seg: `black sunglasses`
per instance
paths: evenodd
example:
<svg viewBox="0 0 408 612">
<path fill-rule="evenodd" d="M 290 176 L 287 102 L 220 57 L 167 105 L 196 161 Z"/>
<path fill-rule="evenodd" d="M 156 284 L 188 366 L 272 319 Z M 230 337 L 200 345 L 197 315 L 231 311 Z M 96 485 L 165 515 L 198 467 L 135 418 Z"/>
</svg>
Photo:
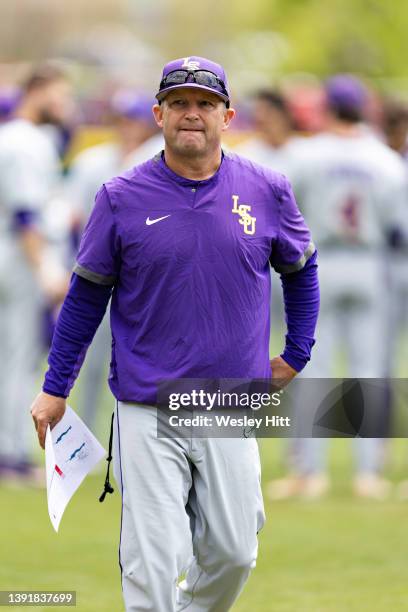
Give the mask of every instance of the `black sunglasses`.
<svg viewBox="0 0 408 612">
<path fill-rule="evenodd" d="M 160 83 L 159 92 L 171 86 L 194 82 L 196 84 L 210 88 L 228 97 L 228 93 L 224 82 L 212 72 L 205 70 L 187 71 L 189 70 L 176 70 L 167 74 Z M 226 102 L 227 108 L 229 105 L 228 99 Z"/>
</svg>

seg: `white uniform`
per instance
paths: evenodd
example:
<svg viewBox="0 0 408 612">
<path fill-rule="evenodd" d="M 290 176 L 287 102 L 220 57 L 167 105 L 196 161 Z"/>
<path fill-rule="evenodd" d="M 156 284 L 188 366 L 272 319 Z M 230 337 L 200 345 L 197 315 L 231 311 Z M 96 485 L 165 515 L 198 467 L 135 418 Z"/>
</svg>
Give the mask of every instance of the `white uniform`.
<svg viewBox="0 0 408 612">
<path fill-rule="evenodd" d="M 387 345 L 386 366 L 387 375 L 394 377 L 402 376 L 407 378 L 408 372 L 408 350 L 407 345 L 408 323 L 408 251 L 406 246 L 400 250 L 392 250 L 390 254 L 390 302 Z M 400 229 L 406 237 L 408 234 L 408 189 L 407 187 L 405 202 L 405 212 L 401 224 Z M 403 158 L 408 178 L 408 157 Z M 403 342 L 401 346 L 401 338 Z"/>
<path fill-rule="evenodd" d="M 49 199 L 58 179 L 59 160 L 56 151 L 42 129 L 27 121 L 16 118 L 0 128 L 0 316 L 1 334 L 0 353 L 1 359 L 0 382 L 0 457 L 5 464 L 16 464 L 29 461 L 29 408 L 40 358 L 40 337 L 41 294 L 37 280 L 22 250 L 18 235 L 13 226 L 14 213 L 22 210 L 35 212 L 41 227 L 41 214 Z"/>
<path fill-rule="evenodd" d="M 327 133 L 310 138 L 308 145 L 304 150 L 304 159 L 299 161 L 298 169 L 291 177 L 299 206 L 311 228 L 319 254 L 319 271 L 321 294 L 321 308 L 316 334 L 317 341 L 312 360 L 305 369 L 304 375 L 313 378 L 334 377 L 340 373 L 334 359 L 340 345 L 346 351 L 346 367 L 342 368 L 341 376 L 377 378 L 384 376 L 386 319 L 388 291 L 387 280 L 387 231 L 400 222 L 405 204 L 405 176 L 403 166 L 397 155 L 373 136 L 363 130 L 359 136 L 347 137 Z M 380 466 L 380 451 L 373 440 L 361 440 L 358 448 L 358 468 L 360 473 L 376 472 Z M 321 440 L 305 440 L 299 456 L 305 472 L 322 471 Z"/>
<path fill-rule="evenodd" d="M 93 206 L 96 193 L 104 182 L 130 168 L 143 162 L 157 154 L 164 147 L 162 134 L 149 139 L 124 159 L 119 146 L 115 143 L 106 143 L 89 148 L 79 154 L 75 159 L 71 167 L 66 187 L 66 197 L 85 219 L 89 216 Z M 98 404 L 98 396 L 101 389 L 103 380 L 106 380 L 110 357 L 111 337 L 108 319 L 106 315 L 95 336 L 91 346 L 87 353 L 85 365 L 80 376 L 82 393 L 80 411 L 84 419 L 91 428 L 95 422 Z"/>
<path fill-rule="evenodd" d="M 94 203 L 95 196 L 101 184 L 120 173 L 153 157 L 165 146 L 161 133 L 149 139 L 124 159 L 118 144 L 114 143 L 106 143 L 89 148 L 79 154 L 72 163 L 66 185 L 67 196 L 72 203 L 85 217 L 89 216 Z"/>
<path fill-rule="evenodd" d="M 139 165 L 152 158 L 159 152 L 164 149 L 164 141 L 161 131 L 147 140 L 141 145 L 132 153 L 128 157 L 126 161 L 129 168 Z"/>
<path fill-rule="evenodd" d="M 306 369 L 309 376 L 327 377 L 333 374 L 333 351 L 340 340 L 345 339 L 347 343 L 349 370 L 344 374 L 359 377 L 381 377 L 384 372 L 384 302 L 386 298 L 386 276 L 387 231 L 400 222 L 404 201 L 405 175 L 402 163 L 396 154 L 371 135 L 365 134 L 355 137 L 343 137 L 331 134 L 323 134 L 310 139 L 304 159 L 293 178 L 293 185 L 300 207 L 312 229 L 314 239 L 320 254 L 319 261 L 321 288 L 321 310 L 318 329 L 318 340 L 312 361 Z"/>
<path fill-rule="evenodd" d="M 292 137 L 283 145 L 279 147 L 273 147 L 267 144 L 261 139 L 254 137 L 242 143 L 234 149 L 235 152 L 257 163 L 265 166 L 285 175 L 291 180 L 292 176 L 298 165 L 296 161 L 299 154 L 304 146 L 306 139 L 301 137 Z"/>
<path fill-rule="evenodd" d="M 120 150 L 118 145 L 114 143 L 106 143 L 91 147 L 78 154 L 71 164 L 66 184 L 66 195 L 70 202 L 84 218 L 88 217 L 93 207 L 95 195 L 98 190 L 101 183 L 113 177 L 122 168 Z"/>
</svg>

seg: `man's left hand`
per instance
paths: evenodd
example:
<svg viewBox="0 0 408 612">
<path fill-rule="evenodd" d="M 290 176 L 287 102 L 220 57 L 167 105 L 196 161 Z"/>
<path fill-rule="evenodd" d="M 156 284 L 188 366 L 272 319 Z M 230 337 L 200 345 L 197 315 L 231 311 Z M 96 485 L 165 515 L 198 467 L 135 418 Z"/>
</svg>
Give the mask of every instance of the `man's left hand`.
<svg viewBox="0 0 408 612">
<path fill-rule="evenodd" d="M 272 380 L 277 382 L 279 381 L 278 388 L 283 388 L 296 376 L 298 372 L 291 367 L 281 356 L 277 356 L 270 361 L 270 364 L 272 372 Z"/>
</svg>

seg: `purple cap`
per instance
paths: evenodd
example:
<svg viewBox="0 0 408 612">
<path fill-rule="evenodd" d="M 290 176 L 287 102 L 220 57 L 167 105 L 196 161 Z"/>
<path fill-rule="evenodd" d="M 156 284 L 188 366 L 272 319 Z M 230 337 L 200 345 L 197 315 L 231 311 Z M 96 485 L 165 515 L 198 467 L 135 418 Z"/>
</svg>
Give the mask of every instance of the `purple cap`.
<svg viewBox="0 0 408 612">
<path fill-rule="evenodd" d="M 174 60 L 165 65 L 162 75 L 159 91 L 156 95 L 157 100 L 161 101 L 167 95 L 169 91 L 180 88 L 197 88 L 211 92 L 217 95 L 223 100 L 228 103 L 230 98 L 227 80 L 225 72 L 221 65 L 204 58 L 195 56 L 191 56 Z M 177 83 L 170 81 L 166 84 L 166 79 L 170 73 L 178 70 L 187 71 L 190 73 L 187 78 L 187 82 Z M 210 76 L 207 80 L 204 75 L 200 75 L 201 82 L 198 83 L 194 81 L 194 73 L 198 71 L 206 71 L 212 73 L 216 78 L 212 83 Z"/>
<path fill-rule="evenodd" d="M 112 110 L 115 114 L 135 120 L 140 120 L 148 122 L 153 122 L 153 117 L 152 108 L 154 101 L 151 97 L 144 94 L 139 94 L 129 90 L 119 90 L 113 97 L 111 104 Z"/>
<path fill-rule="evenodd" d="M 342 109 L 363 111 L 367 98 L 367 93 L 365 88 L 361 82 L 356 78 L 350 75 L 344 74 L 339 74 L 329 79 L 326 83 L 326 93 L 328 105 L 332 108 L 339 110 Z"/>
</svg>

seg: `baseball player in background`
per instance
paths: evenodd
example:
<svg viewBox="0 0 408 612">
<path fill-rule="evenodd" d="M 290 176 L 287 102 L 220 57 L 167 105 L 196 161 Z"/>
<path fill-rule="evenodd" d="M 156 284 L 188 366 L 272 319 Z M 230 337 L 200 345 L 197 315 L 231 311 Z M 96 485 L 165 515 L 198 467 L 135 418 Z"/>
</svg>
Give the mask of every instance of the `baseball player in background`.
<svg viewBox="0 0 408 612">
<path fill-rule="evenodd" d="M 295 135 L 292 116 L 287 102 L 284 96 L 278 91 L 265 89 L 257 92 L 252 99 L 251 116 L 253 127 L 256 132 L 255 136 L 247 140 L 235 148 L 236 152 L 259 164 L 264 165 L 287 176 L 291 180 L 292 167 L 296 159 L 296 153 L 299 147 L 303 145 L 304 139 Z"/>
<path fill-rule="evenodd" d="M 129 90 L 119 90 L 113 97 L 110 105 L 114 140 L 88 148 L 77 155 L 73 160 L 68 173 L 66 185 L 66 196 L 77 210 L 78 217 L 86 221 L 91 211 L 94 201 L 95 194 L 103 182 L 136 165 L 134 161 L 140 150 L 145 150 L 145 156 L 140 162 L 144 162 L 162 149 L 163 142 L 162 137 L 157 138 L 157 127 L 154 122 L 151 109 L 152 101 L 147 95 L 139 94 Z"/>
<path fill-rule="evenodd" d="M 42 129 L 42 125 L 63 122 L 71 108 L 70 87 L 61 68 L 50 64 L 37 67 L 27 78 L 11 120 L 0 128 L 0 316 L 1 335 L 0 352 L 1 357 L 0 386 L 0 479 L 17 479 L 27 481 L 35 474 L 30 459 L 31 439 L 27 430 L 27 403 L 34 387 L 40 363 L 40 335 L 42 306 L 48 301 L 55 303 L 62 301 L 68 287 L 68 276 L 48 252 L 43 230 L 42 214 L 59 179 L 59 159 L 51 140 Z"/>
<path fill-rule="evenodd" d="M 406 348 L 407 344 L 406 335 L 408 331 L 408 251 L 405 236 L 408 232 L 408 187 L 406 197 L 406 213 L 397 231 L 390 235 L 390 287 L 391 291 L 387 345 L 386 364 L 388 376 L 407 376 L 408 366 L 408 356 Z M 384 108 L 384 132 L 387 144 L 399 155 L 403 162 L 408 176 L 408 106 L 402 103 L 390 102 Z M 398 371 L 397 359 L 400 347 L 398 341 L 402 336 L 404 340 L 402 358 L 402 370 Z"/>
<path fill-rule="evenodd" d="M 296 165 L 297 152 L 305 139 L 294 135 L 294 124 L 290 109 L 286 99 L 279 91 L 271 89 L 262 89 L 255 93 L 251 101 L 251 117 L 252 125 L 255 131 L 255 135 L 242 143 L 234 149 L 236 153 L 284 175 L 290 179 L 293 169 Z M 277 282 L 276 274 L 272 271 L 272 293 L 271 314 L 273 319 L 284 327 L 284 308 L 282 292 L 274 289 Z M 276 329 L 277 325 L 275 323 L 275 332 L 281 333 L 282 329 Z"/>
<path fill-rule="evenodd" d="M 390 292 L 386 360 L 387 374 L 392 377 L 407 377 L 408 363 L 407 338 L 408 328 L 408 249 L 405 237 L 408 233 L 408 187 L 406 197 L 406 207 L 405 222 L 390 238 Z M 386 141 L 391 148 L 402 157 L 408 177 L 408 107 L 406 103 L 389 101 L 385 106 L 383 127 Z M 397 486 L 397 496 L 401 499 L 408 500 L 408 480 L 404 480 Z"/>
<path fill-rule="evenodd" d="M 117 400 L 115 416 L 115 470 L 122 494 L 122 522 L 120 548 L 123 593 L 127 611 L 229 611 L 257 560 L 257 534 L 264 524 L 259 455 L 256 438 L 157 438 L 157 384 L 159 380 L 181 378 L 272 378 L 288 383 L 310 358 L 319 301 L 316 253 L 310 234 L 299 212 L 286 178 L 221 149 L 221 137 L 234 117 L 225 73 L 221 65 L 200 57 L 186 57 L 166 64 L 152 111 L 165 139 L 165 150 L 147 162 L 102 185 L 82 239 L 70 288 L 57 324 L 44 385 L 31 410 L 42 447 L 48 424 L 54 425 L 62 416 L 78 367 L 111 298 L 111 326 L 113 338 L 110 387 Z M 288 330 L 283 354 L 269 361 L 269 316 L 270 284 L 269 262 L 282 274 Z"/>
<path fill-rule="evenodd" d="M 405 175 L 403 166 L 398 156 L 373 135 L 362 122 L 366 99 L 365 89 L 357 79 L 347 75 L 339 75 L 329 80 L 326 87 L 327 101 L 327 128 L 325 132 L 309 139 L 304 149 L 304 158 L 299 162 L 297 171 L 292 175 L 294 188 L 300 207 L 310 223 L 320 256 L 321 309 L 318 328 L 318 345 L 313 360 L 303 374 L 312 378 L 328 378 L 340 375 L 361 378 L 381 378 L 385 375 L 384 367 L 387 296 L 386 274 L 388 238 L 400 221 L 405 209 Z M 273 499 L 299 495 L 311 498 L 321 496 L 328 488 L 325 439 L 303 439 L 296 440 L 296 458 L 293 475 L 288 478 L 270 483 L 268 491 Z M 389 483 L 381 477 L 384 441 L 376 439 L 359 439 L 355 444 L 357 471 L 354 482 L 354 492 L 361 497 L 382 498 L 389 492 Z M 344 348 L 346 353 L 346 367 L 336 369 L 336 353 L 339 347 Z"/>
<path fill-rule="evenodd" d="M 163 140 L 152 115 L 152 99 L 146 95 L 138 94 L 129 90 L 120 90 L 114 96 L 111 103 L 112 123 L 116 140 L 88 148 L 75 157 L 69 169 L 65 187 L 65 198 L 73 209 L 82 229 L 91 211 L 95 195 L 102 183 L 132 167 L 147 160 L 163 148 Z M 111 335 L 108 317 L 106 315 L 96 334 L 87 356 L 81 376 L 79 403 L 79 411 L 90 428 L 94 428 L 97 414 L 98 404 L 101 396 L 102 382 L 107 373 L 111 346 Z"/>
</svg>

